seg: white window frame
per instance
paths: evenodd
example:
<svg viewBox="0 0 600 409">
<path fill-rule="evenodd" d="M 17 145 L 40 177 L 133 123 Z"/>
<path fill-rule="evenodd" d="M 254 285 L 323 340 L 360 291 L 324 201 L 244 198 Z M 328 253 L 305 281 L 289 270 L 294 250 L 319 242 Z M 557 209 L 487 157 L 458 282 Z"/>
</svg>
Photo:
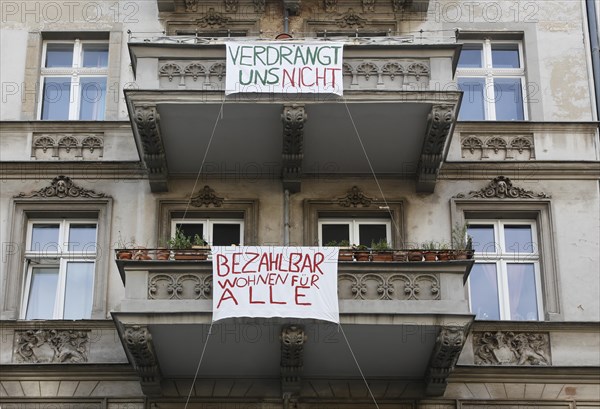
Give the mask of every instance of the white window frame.
<svg viewBox="0 0 600 409">
<path fill-rule="evenodd" d="M 236 224 L 240 226 L 240 240 L 239 245 L 244 245 L 244 222 L 242 219 L 220 218 L 201 218 L 185 219 L 177 218 L 171 220 L 171 237 L 174 237 L 177 228 L 177 224 L 199 224 L 203 225 L 204 236 L 203 238 L 211 247 L 213 243 L 213 228 L 214 224 Z M 237 244 L 236 242 L 231 244 Z"/>
<path fill-rule="evenodd" d="M 94 275 L 93 285 L 91 290 L 93 295 L 95 287 L 98 234 L 98 219 L 66 219 L 32 219 L 28 221 L 25 246 L 25 255 L 24 268 L 26 272 L 26 276 L 20 312 L 20 319 L 26 319 L 34 268 L 42 267 L 58 267 L 58 282 L 55 297 L 54 308 L 51 319 L 63 319 L 64 311 L 67 272 L 67 266 L 69 262 L 93 263 Z M 94 251 L 88 251 L 89 247 L 85 246 L 83 251 L 68 251 L 68 233 L 70 226 L 75 224 L 94 224 L 96 228 Z M 31 250 L 31 243 L 34 224 L 55 224 L 59 226 L 57 251 L 48 251 L 48 249 L 41 251 Z M 93 298 L 92 300 L 91 310 L 93 314 Z M 84 317 L 85 320 L 92 317 Z"/>
<path fill-rule="evenodd" d="M 480 252 L 476 252 L 474 256 L 476 263 L 489 264 L 496 264 L 496 273 L 498 293 L 498 300 L 500 316 L 500 320 L 511 320 L 510 313 L 510 305 L 508 289 L 508 264 L 533 264 L 535 283 L 538 321 L 542 321 L 544 317 L 543 298 L 542 291 L 540 265 L 540 254 L 538 242 L 538 237 L 536 220 L 510 219 L 470 219 L 466 221 L 470 225 L 493 225 L 494 233 L 495 251 L 490 251 Z M 504 227 L 507 225 L 525 225 L 531 227 L 533 253 L 512 252 L 504 248 L 505 240 Z M 469 304 L 473 313 L 472 304 L 470 278 L 469 280 L 468 290 Z"/>
<path fill-rule="evenodd" d="M 359 229 L 360 225 L 377 224 L 385 224 L 386 228 L 386 239 L 389 244 L 392 245 L 392 237 L 391 220 L 383 218 L 319 218 L 318 223 L 318 243 L 322 246 L 327 243 L 323 243 L 322 230 L 322 224 L 338 224 L 349 225 L 349 240 L 350 244 L 358 244 L 360 241 L 360 236 Z"/>
<path fill-rule="evenodd" d="M 503 78 L 514 79 L 520 79 L 521 85 L 521 93 L 523 100 L 523 120 L 529 120 L 527 90 L 525 74 L 523 47 L 522 41 L 510 40 L 494 40 L 487 38 L 483 40 L 466 40 L 462 45 L 471 44 L 482 44 L 482 68 L 462 68 L 457 65 L 456 74 L 457 79 L 473 78 L 484 79 L 485 86 L 483 95 L 484 103 L 484 117 L 480 120 L 496 120 L 495 98 L 494 91 L 494 80 Z M 518 46 L 519 60 L 519 68 L 493 68 L 492 63 L 492 46 L 497 44 L 509 44 Z M 463 99 L 469 97 L 465 92 Z"/>
<path fill-rule="evenodd" d="M 94 67 L 82 67 L 83 57 L 83 46 L 86 44 L 105 44 L 109 46 L 108 40 L 84 40 L 76 39 L 74 40 L 48 40 L 44 41 L 43 45 L 41 65 L 40 80 L 37 118 L 42 119 L 42 114 L 44 102 L 44 97 L 45 79 L 48 77 L 61 77 L 70 79 L 70 91 L 69 114 L 68 120 L 79 120 L 81 104 L 81 78 L 102 77 L 106 78 L 105 104 L 103 108 L 102 120 L 106 120 L 106 104 L 108 97 L 108 78 L 110 61 L 107 62 L 107 66 L 102 68 Z M 71 67 L 45 67 L 47 50 L 48 44 L 73 44 L 73 61 Z M 110 57 L 110 49 L 108 54 Z"/>
</svg>

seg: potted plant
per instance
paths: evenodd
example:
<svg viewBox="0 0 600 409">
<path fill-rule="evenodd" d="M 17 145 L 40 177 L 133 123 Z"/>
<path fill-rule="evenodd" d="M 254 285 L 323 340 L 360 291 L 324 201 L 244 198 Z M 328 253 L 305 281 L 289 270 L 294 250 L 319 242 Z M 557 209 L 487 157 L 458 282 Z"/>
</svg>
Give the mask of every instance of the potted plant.
<svg viewBox="0 0 600 409">
<path fill-rule="evenodd" d="M 156 251 L 156 260 L 169 260 L 171 255 L 171 253 L 169 249 L 168 240 L 166 243 L 163 239 L 159 241 L 159 246 Z"/>
<path fill-rule="evenodd" d="M 133 252 L 129 244 L 122 238 L 120 230 L 118 233 L 118 239 L 116 247 L 116 258 L 122 260 L 131 260 L 133 256 Z M 130 242 L 133 243 L 133 237 Z"/>
<path fill-rule="evenodd" d="M 437 243 L 433 241 L 429 241 L 422 244 L 423 251 L 424 249 L 423 254 L 425 261 L 436 261 L 437 257 L 437 251 L 438 247 L 439 247 Z"/>
<path fill-rule="evenodd" d="M 174 252 L 174 258 L 177 260 L 206 260 L 208 255 L 207 252 L 207 242 L 197 234 L 193 237 L 185 235 L 185 233 L 178 228 L 176 231 L 175 236 L 168 241 L 169 246 Z"/>
<path fill-rule="evenodd" d="M 444 243 L 440 243 L 438 252 L 437 253 L 437 257 L 439 261 L 444 261 L 453 260 L 455 259 L 455 255 L 453 251 L 452 252 L 448 243 L 442 242 Z"/>
<path fill-rule="evenodd" d="M 419 262 L 423 260 L 423 250 L 419 249 L 417 244 L 413 244 L 408 251 L 407 256 L 408 261 L 417 262 Z"/>
<path fill-rule="evenodd" d="M 353 250 L 353 255 L 355 260 L 358 261 L 370 261 L 370 251 L 369 251 L 367 246 L 365 245 L 354 245 L 352 246 Z"/>
<path fill-rule="evenodd" d="M 377 242 L 371 242 L 372 256 L 372 261 L 393 261 L 393 253 L 391 247 L 386 239 L 382 239 Z"/>
<path fill-rule="evenodd" d="M 452 241 L 452 247 L 454 250 L 456 259 L 459 260 L 471 259 L 473 257 L 472 242 L 472 238 L 468 234 L 468 225 L 465 223 L 456 223 L 453 228 L 451 237 Z"/>
<path fill-rule="evenodd" d="M 325 246 L 330 247 L 339 247 L 338 261 L 353 261 L 353 254 L 352 247 L 348 240 L 343 240 L 339 241 L 333 240 L 325 244 Z"/>
</svg>

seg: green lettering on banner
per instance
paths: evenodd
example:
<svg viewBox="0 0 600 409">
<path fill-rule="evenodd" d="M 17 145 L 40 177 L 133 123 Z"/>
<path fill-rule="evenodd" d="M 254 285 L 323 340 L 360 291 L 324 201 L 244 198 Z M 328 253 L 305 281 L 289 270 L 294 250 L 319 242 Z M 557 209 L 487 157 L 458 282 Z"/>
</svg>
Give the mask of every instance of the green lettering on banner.
<svg viewBox="0 0 600 409">
<path fill-rule="evenodd" d="M 253 66 L 253 51 L 254 47 L 250 46 L 241 46 L 241 53 L 239 65 Z M 245 50 L 250 50 L 250 54 L 245 54 Z M 247 63 L 244 63 L 244 59 L 246 59 L 251 60 Z"/>
</svg>

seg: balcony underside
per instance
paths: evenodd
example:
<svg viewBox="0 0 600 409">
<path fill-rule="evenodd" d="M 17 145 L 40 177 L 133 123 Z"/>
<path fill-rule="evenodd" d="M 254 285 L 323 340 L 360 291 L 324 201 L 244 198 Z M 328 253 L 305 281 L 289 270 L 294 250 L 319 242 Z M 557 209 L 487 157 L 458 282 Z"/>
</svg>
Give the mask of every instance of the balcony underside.
<svg viewBox="0 0 600 409">
<path fill-rule="evenodd" d="M 302 179 L 326 175 L 371 175 L 371 168 L 379 176 L 415 179 L 418 191 L 433 192 L 440 165 L 444 160 L 455 121 L 460 92 L 347 92 L 344 98 L 319 95 L 312 96 L 232 95 L 223 100 L 223 94 L 215 92 L 162 90 L 125 92 L 139 152 L 149 172 L 150 183 L 153 191 L 167 191 L 169 177 L 193 177 L 200 172 L 204 175 L 259 179 L 281 178 L 284 187 L 292 192 L 300 191 Z"/>
<path fill-rule="evenodd" d="M 238 318 L 219 321 L 211 325 L 212 299 L 211 280 L 212 262 L 156 261 L 118 261 L 126 286 L 126 295 L 119 311 L 112 314 L 129 359 L 140 375 L 143 391 L 150 396 L 163 395 L 165 386 L 171 380 L 189 380 L 193 378 L 204 348 L 205 352 L 198 374 L 201 383 L 216 379 L 227 383 L 239 379 L 252 379 L 272 385 L 266 389 L 279 391 L 278 398 L 302 399 L 307 396 L 306 383 L 327 378 L 344 384 L 358 384 L 362 379 L 352 355 L 352 351 L 370 384 L 378 387 L 378 397 L 385 398 L 386 385 L 391 383 L 403 390 L 408 384 L 414 397 L 438 396 L 444 393 L 447 378 L 453 368 L 466 340 L 473 317 L 468 311 L 462 285 L 472 265 L 473 261 L 423 262 L 347 262 L 339 264 L 338 289 L 341 329 L 337 324 L 313 320 L 289 318 Z M 258 388 L 256 398 L 274 397 Z"/>
</svg>

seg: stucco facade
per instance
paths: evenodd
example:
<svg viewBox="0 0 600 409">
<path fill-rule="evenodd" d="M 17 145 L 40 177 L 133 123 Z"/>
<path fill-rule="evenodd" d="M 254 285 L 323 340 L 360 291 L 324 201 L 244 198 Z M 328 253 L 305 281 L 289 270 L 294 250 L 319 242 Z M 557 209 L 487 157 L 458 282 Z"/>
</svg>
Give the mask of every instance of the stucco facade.
<svg viewBox="0 0 600 409">
<path fill-rule="evenodd" d="M 491 408 L 600 408 L 600 153 L 594 59 L 598 60 L 598 36 L 585 0 L 528 1 L 372 0 L 255 0 L 3 1 L 1 6 L 0 215 L 0 408 L 79 408 L 128 409 L 215 408 Z M 240 225 L 238 245 L 325 246 L 326 225 L 358 226 L 349 241 L 357 245 L 364 225 L 388 226 L 385 239 L 395 250 L 393 262 L 339 261 L 338 296 L 343 337 L 336 325 L 313 320 L 241 318 L 212 324 L 211 261 L 158 260 L 159 251 L 185 222 L 202 224 L 205 234 L 216 234 L 211 225 L 225 222 Z M 295 40 L 344 43 L 344 96 L 295 94 L 224 94 L 225 41 L 269 41 L 285 31 Z M 68 230 L 78 225 L 94 229 L 94 250 L 88 254 L 53 249 L 41 253 L 32 248 L 36 228 L 56 228 L 65 244 Z M 90 264 L 89 313 L 72 320 L 57 305 L 67 304 L 68 264 Z M 496 234 L 491 252 L 475 241 L 474 259 L 443 261 L 438 251 L 455 243 L 454 230 L 466 225 Z M 104 51 L 106 60 L 97 67 L 51 65 L 51 43 Z M 83 96 L 77 88 L 87 76 L 104 80 L 102 111 L 97 120 L 78 120 L 72 112 L 83 112 Z M 480 289 L 474 277 L 489 277 L 488 266 L 493 265 L 499 318 L 478 315 Z M 61 77 L 73 82 L 66 106 L 72 120 L 53 118 L 48 81 Z M 35 296 L 46 301 L 48 290 L 33 281 L 56 270 L 58 300 L 51 318 L 32 314 Z M 497 250 L 514 227 L 532 232 L 527 250 Z M 531 266 L 532 289 L 528 295 L 511 279 L 511 266 Z M 432 241 L 437 243 L 437 261 L 408 261 L 408 252 Z M 150 248 L 147 259 L 117 260 L 115 250 L 125 246 Z M 534 299 L 533 316 L 516 318 L 516 304 Z M 520 84 L 514 94 L 498 95 L 502 80 Z M 468 80 L 489 85 L 479 101 L 477 91 Z M 478 112 L 480 101 L 482 118 L 465 118 L 468 109 Z M 517 117 L 503 120 L 504 110 L 517 112 Z M 482 60 L 467 61 L 473 50 Z"/>
</svg>

